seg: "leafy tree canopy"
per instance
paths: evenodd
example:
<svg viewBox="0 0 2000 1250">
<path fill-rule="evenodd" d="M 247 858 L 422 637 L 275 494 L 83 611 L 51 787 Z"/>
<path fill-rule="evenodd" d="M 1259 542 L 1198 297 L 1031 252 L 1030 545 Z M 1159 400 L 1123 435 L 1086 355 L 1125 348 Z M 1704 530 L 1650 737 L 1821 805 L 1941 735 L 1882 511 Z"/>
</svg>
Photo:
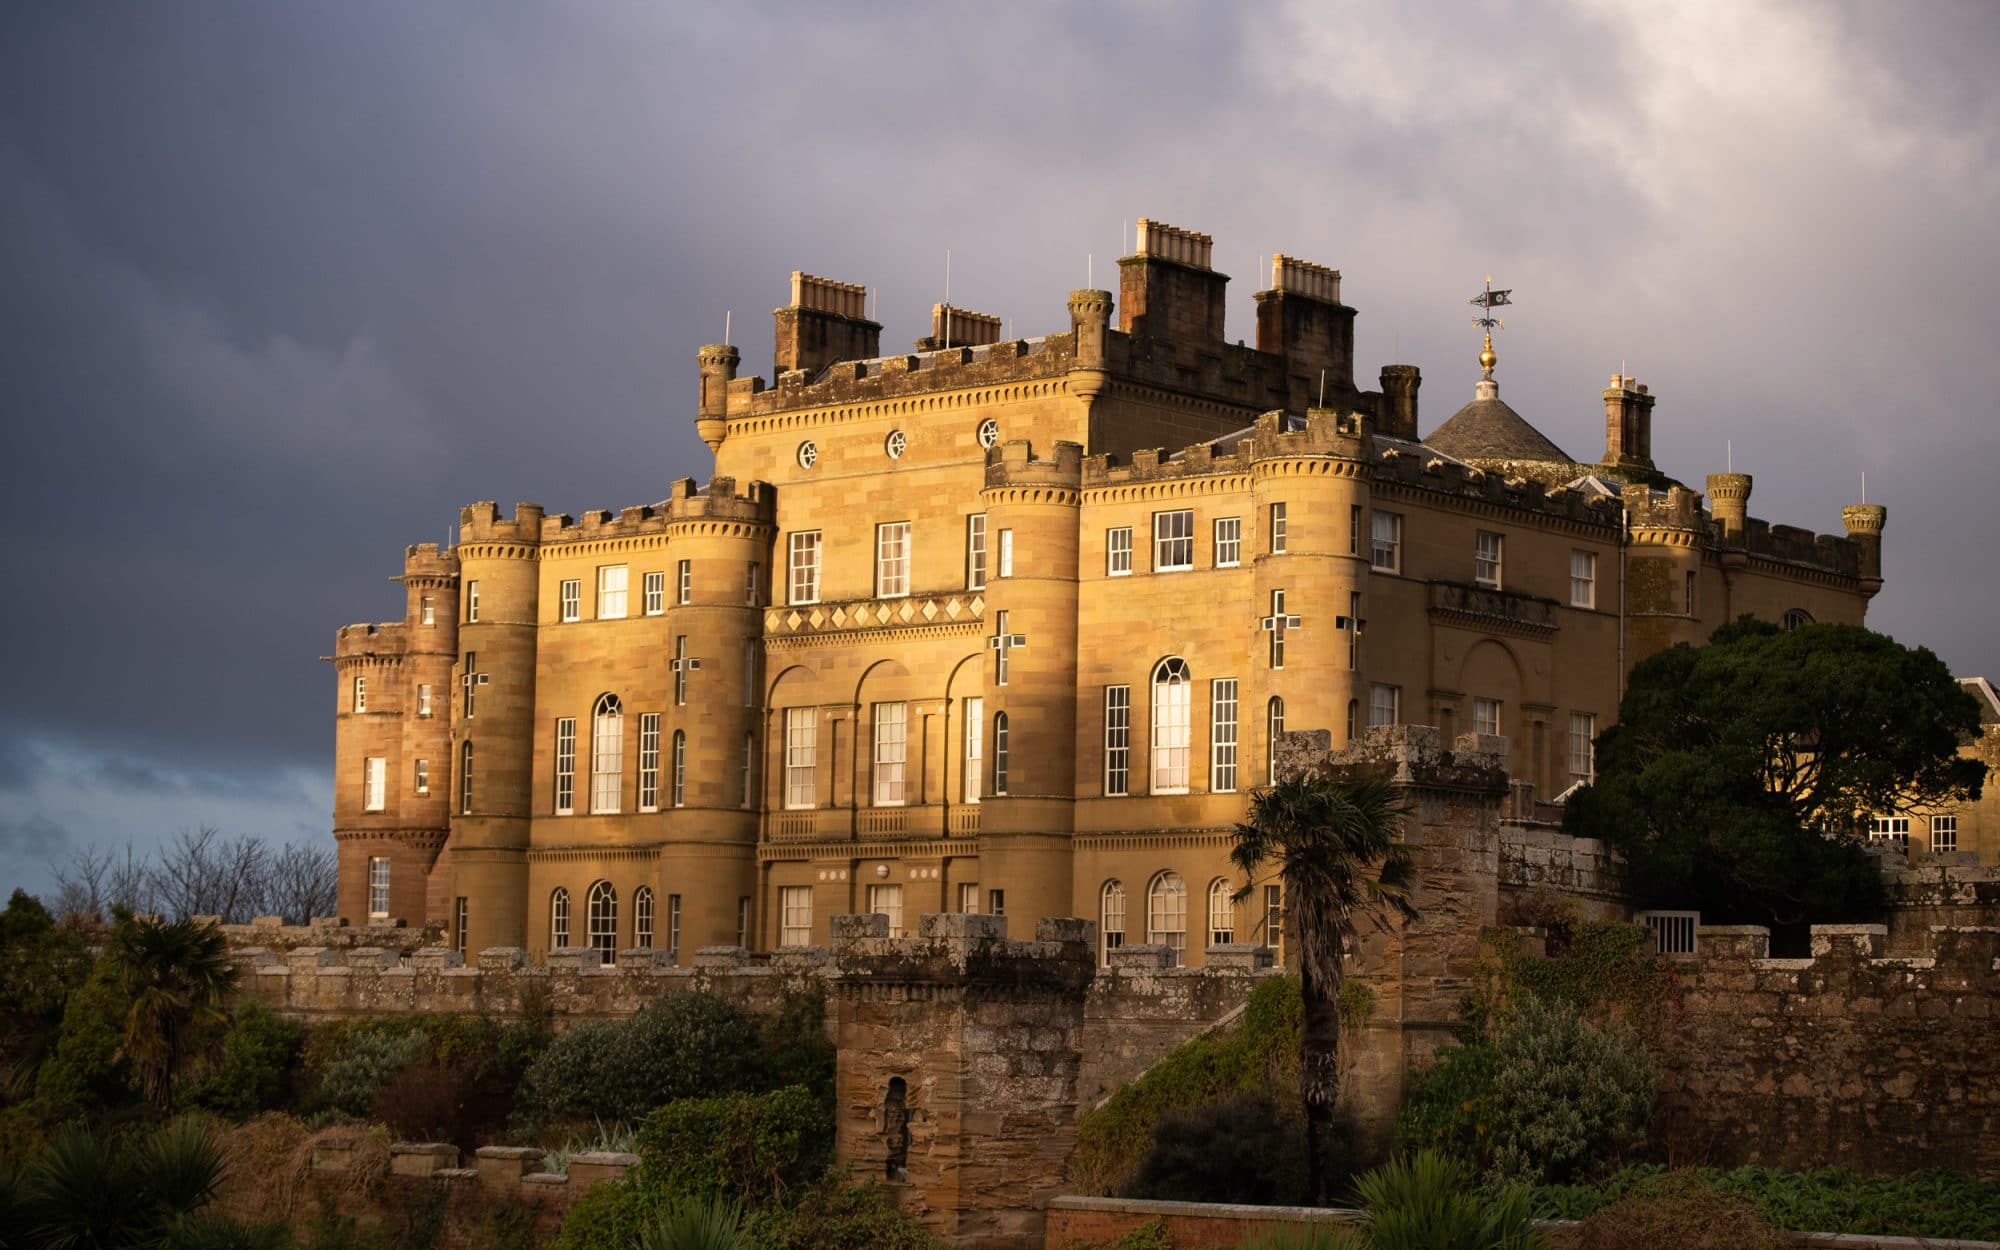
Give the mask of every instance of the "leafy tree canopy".
<svg viewBox="0 0 2000 1250">
<path fill-rule="evenodd" d="M 1602 838 L 1625 854 L 1633 887 L 1648 904 L 1698 908 L 1710 922 L 1808 923 L 1872 918 L 1882 907 L 1881 877 L 1862 847 L 1871 814 L 1922 813 L 1979 797 L 1986 766 L 1957 752 L 1961 740 L 1978 732 L 1978 706 L 1935 655 L 1857 626 L 1816 624 L 1789 631 L 1745 617 L 1716 631 L 1707 647 L 1676 646 L 1636 665 L 1616 724 L 1597 739 L 1597 781 L 1569 800 L 1564 824 L 1571 832 Z"/>
</svg>

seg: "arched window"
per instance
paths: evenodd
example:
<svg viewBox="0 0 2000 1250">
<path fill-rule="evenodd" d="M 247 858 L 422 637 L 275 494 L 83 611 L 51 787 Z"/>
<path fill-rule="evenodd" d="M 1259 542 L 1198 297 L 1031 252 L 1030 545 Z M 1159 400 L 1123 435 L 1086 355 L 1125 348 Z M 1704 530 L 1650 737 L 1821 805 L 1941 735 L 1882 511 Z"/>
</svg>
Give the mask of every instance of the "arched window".
<svg viewBox="0 0 2000 1250">
<path fill-rule="evenodd" d="M 993 794 L 1002 796 L 1008 792 L 1009 752 L 1009 737 L 1008 716 L 1007 712 L 997 712 L 994 717 L 993 746 Z"/>
<path fill-rule="evenodd" d="M 1234 942 L 1235 906 L 1232 889 L 1226 879 L 1218 878 L 1213 880 L 1208 890 L 1209 932 L 1209 946 L 1226 945 Z"/>
<path fill-rule="evenodd" d="M 1785 612 L 1782 619 L 1783 628 L 1788 631 L 1795 630 L 1814 623 L 1814 619 L 1810 613 L 1803 609 L 1794 608 Z"/>
<path fill-rule="evenodd" d="M 1121 881 L 1114 879 L 1105 883 L 1100 892 L 1100 930 L 1102 945 L 1101 962 L 1108 964 L 1108 953 L 1124 945 L 1126 924 L 1126 893 Z"/>
<path fill-rule="evenodd" d="M 1282 698 L 1274 696 L 1269 699 L 1267 706 L 1267 784 L 1275 785 L 1278 781 L 1279 743 L 1285 730 L 1285 706 Z"/>
<path fill-rule="evenodd" d="M 614 888 L 607 881 L 598 881 L 590 889 L 587 896 L 587 917 L 589 945 L 599 952 L 602 965 L 614 964 L 617 941 L 617 896 Z"/>
<path fill-rule="evenodd" d="M 636 890 L 634 898 L 634 946 L 641 949 L 652 949 L 654 940 L 654 896 L 650 887 L 641 887 Z"/>
<path fill-rule="evenodd" d="M 619 811 L 622 789 L 622 706 L 616 695 L 606 693 L 597 701 L 593 713 L 591 810 L 596 813 L 615 813 Z"/>
<path fill-rule="evenodd" d="M 570 943 L 570 899 L 566 888 L 558 887 L 552 892 L 550 910 L 550 949 L 554 950 L 568 947 Z"/>
<path fill-rule="evenodd" d="M 1154 877 L 1148 889 L 1148 942 L 1169 946 L 1177 966 L 1182 960 L 1186 944 L 1186 885 L 1176 872 L 1164 871 Z"/>
<path fill-rule="evenodd" d="M 672 806 L 681 807 L 685 802 L 686 762 L 686 744 L 684 731 L 676 729 L 672 742 Z"/>
<path fill-rule="evenodd" d="M 473 810 L 474 744 L 468 739 L 462 743 L 460 753 L 460 768 L 461 814 L 470 814 Z"/>
<path fill-rule="evenodd" d="M 1152 793 L 1184 793 L 1188 792 L 1191 754 L 1191 673 L 1185 661 L 1178 657 L 1169 657 L 1159 663 L 1153 674 L 1152 735 Z"/>
</svg>

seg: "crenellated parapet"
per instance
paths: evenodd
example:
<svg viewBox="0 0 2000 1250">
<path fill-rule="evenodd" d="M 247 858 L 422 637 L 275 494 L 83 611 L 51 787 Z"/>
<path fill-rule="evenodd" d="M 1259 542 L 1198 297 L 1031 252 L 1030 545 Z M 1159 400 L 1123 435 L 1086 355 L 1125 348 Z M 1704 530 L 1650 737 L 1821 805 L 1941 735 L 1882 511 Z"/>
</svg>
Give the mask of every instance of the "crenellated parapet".
<svg viewBox="0 0 2000 1250">
<path fill-rule="evenodd" d="M 407 649 L 407 628 L 403 622 L 385 623 L 355 623 L 337 629 L 334 655 L 323 657 L 342 669 L 352 665 L 392 665 L 401 661 Z"/>
<path fill-rule="evenodd" d="M 1059 440 L 1047 456 L 1036 457 L 1030 444 L 1023 440 L 1011 440 L 988 451 L 985 473 L 985 491 L 1067 492 L 1072 504 L 1082 480 L 1083 455 L 1081 445 Z"/>
<path fill-rule="evenodd" d="M 1619 524 L 1619 501 L 1565 486 L 1552 487 L 1535 478 L 1511 478 L 1502 473 L 1484 470 L 1444 457 L 1393 447 L 1383 449 L 1373 467 L 1374 489 L 1391 497 L 1406 491 L 1434 493 L 1496 509 L 1533 514 L 1550 521 L 1615 529 Z"/>
<path fill-rule="evenodd" d="M 495 501 L 478 501 L 461 509 L 456 553 L 461 560 L 470 557 L 532 559 L 541 539 L 545 511 L 540 505 L 526 502 L 518 503 L 511 518 L 503 517 Z"/>
</svg>

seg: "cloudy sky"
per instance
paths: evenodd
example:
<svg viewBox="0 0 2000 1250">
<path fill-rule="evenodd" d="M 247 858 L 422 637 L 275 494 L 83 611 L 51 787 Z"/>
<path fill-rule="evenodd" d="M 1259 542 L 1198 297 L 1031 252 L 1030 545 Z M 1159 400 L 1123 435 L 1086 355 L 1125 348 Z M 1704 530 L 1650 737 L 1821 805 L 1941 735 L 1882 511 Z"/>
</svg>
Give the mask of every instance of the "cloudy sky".
<svg viewBox="0 0 2000 1250">
<path fill-rule="evenodd" d="M 1958 672 L 2000 675 L 1991 478 L 2000 459 L 1992 297 L 2000 290 L 1999 9 L 1990 4 L 1571 3 L 972 6 L 331 2 L 143 5 L 16 0 L 0 9 L 0 392 L 10 453 L 0 461 L 15 534 L 2 555 L 14 605 L 0 617 L 0 885 L 45 886 L 46 864 L 84 845 L 138 843 L 202 824 L 287 840 L 327 835 L 336 627 L 397 614 L 401 546 L 444 537 L 462 502 L 531 499 L 563 512 L 651 501 L 708 464 L 692 426 L 696 349 L 733 320 L 747 370 L 770 371 L 769 319 L 793 267 L 871 286 L 889 345 L 923 334 L 950 255 L 953 300 L 1007 317 L 1022 336 L 1063 328 L 1068 290 L 1111 277 L 1127 224 L 1141 214 L 1209 232 L 1232 284 L 1229 334 L 1249 338 L 1260 264 L 1279 249 L 1342 269 L 1363 379 L 1389 360 L 1421 365 L 1427 431 L 1470 396 L 1478 345 L 1465 302 L 1489 271 L 1517 298 L 1499 345 L 1503 395 L 1574 456 L 1600 450 L 1603 382 L 1623 365 L 1657 391 L 1655 456 L 1686 481 L 1733 463 L 1756 475 L 1755 514 L 1830 532 L 1862 489 L 1889 508 L 1886 588 L 1870 615 L 1877 628 L 1936 649 Z"/>
</svg>

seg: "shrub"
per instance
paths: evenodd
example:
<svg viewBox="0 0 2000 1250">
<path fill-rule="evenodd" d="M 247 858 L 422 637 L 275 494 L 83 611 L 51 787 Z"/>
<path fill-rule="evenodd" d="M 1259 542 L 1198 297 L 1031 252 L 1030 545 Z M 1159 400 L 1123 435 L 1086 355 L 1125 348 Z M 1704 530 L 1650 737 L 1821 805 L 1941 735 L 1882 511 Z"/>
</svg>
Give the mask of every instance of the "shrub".
<svg viewBox="0 0 2000 1250">
<path fill-rule="evenodd" d="M 1493 1079 L 1499 1051 L 1491 1042 L 1479 1041 L 1440 1050 L 1430 1066 L 1410 1073 L 1409 1093 L 1399 1112 L 1395 1133 L 1396 1149 L 1411 1154 L 1424 1149 L 1437 1149 L 1482 1171 L 1488 1165 L 1491 1148 Z"/>
<path fill-rule="evenodd" d="M 1154 1130 L 1165 1111 L 1191 1109 L 1236 1091 L 1285 1090 L 1283 1106 L 1290 1107 L 1290 1092 L 1297 1088 L 1297 1057 L 1302 1009 L 1297 979 L 1288 977 L 1263 982 L 1253 993 L 1236 1028 L 1196 1037 L 1176 1048 L 1138 1078 L 1119 1088 L 1106 1103 L 1079 1117 L 1077 1145 L 1069 1164 L 1071 1181 L 1084 1193 L 1107 1194 L 1125 1189 L 1153 1146 Z"/>
<path fill-rule="evenodd" d="M 182 1085 L 179 1095 L 183 1107 L 211 1111 L 240 1122 L 263 1112 L 288 1106 L 292 1101 L 292 1084 L 305 1034 L 301 1025 L 249 1001 L 236 1007 L 215 1056 Z"/>
<path fill-rule="evenodd" d="M 417 1033 L 372 1029 L 353 1031 L 340 1055 L 325 1063 L 320 1072 L 320 1097 L 325 1104 L 347 1115 L 361 1117 L 371 1110 L 378 1092 L 388 1081 L 417 1060 L 424 1050 L 424 1039 Z"/>
<path fill-rule="evenodd" d="M 1642 1140 L 1654 1099 L 1654 1074 L 1642 1046 L 1630 1032 L 1607 1032 L 1590 1027 L 1573 1010 L 1544 1006 L 1538 998 L 1524 1004 L 1502 1032 L 1497 1044 L 1492 1084 L 1492 1176 L 1512 1184 L 1571 1179 Z"/>
<path fill-rule="evenodd" d="M 1151 1148 L 1126 1191 L 1126 1197 L 1204 1202 L 1233 1202 L 1268 1205 L 1301 1201 L 1305 1194 L 1303 1120 L 1294 1109 L 1289 1114 L 1263 1092 L 1232 1094 L 1193 1109 L 1164 1111 L 1154 1130 Z"/>
<path fill-rule="evenodd" d="M 763 1053 L 759 1028 L 746 1012 L 706 992 L 680 992 L 659 997 L 624 1022 L 585 1024 L 558 1034 L 525 1072 L 517 1099 L 516 1120 L 528 1127 L 558 1121 L 612 1120 L 642 1113 L 677 1099 L 770 1087 L 770 1062 Z"/>
<path fill-rule="evenodd" d="M 1648 1197 L 1677 1194 L 1696 1182 L 1749 1202 L 1772 1227 L 1819 1232 L 1991 1240 L 2000 1239 L 2000 1186 L 1946 1171 L 1921 1171 L 1893 1177 L 1863 1177 L 1836 1167 L 1793 1173 L 1762 1167 L 1746 1167 L 1726 1172 L 1710 1169 L 1672 1173 L 1653 1165 L 1634 1165 L 1590 1185 L 1544 1187 L 1535 1194 L 1537 1212 L 1544 1217 L 1583 1219 L 1629 1195 Z"/>
<path fill-rule="evenodd" d="M 1754 1205 L 1741 1197 L 1724 1193 L 1694 1177 L 1684 1174 L 1644 1192 L 1629 1194 L 1583 1220 L 1575 1232 L 1575 1250 L 1618 1250 L 1638 1246 L 1673 1247 L 1677 1250 L 1777 1250 L 1786 1243 L 1758 1213 Z"/>
<path fill-rule="evenodd" d="M 762 1250 L 943 1250 L 942 1243 L 914 1219 L 902 1211 L 884 1188 L 873 1184 L 855 1185 L 836 1173 L 795 1196 L 796 1200 L 790 1208 L 769 1207 L 758 1213 L 749 1224 L 751 1242 Z"/>
<path fill-rule="evenodd" d="M 662 1190 L 641 1185 L 638 1178 L 630 1175 L 622 1180 L 601 1182 L 587 1189 L 569 1211 L 548 1250 L 632 1250 L 672 1202 L 671 1196 Z"/>
<path fill-rule="evenodd" d="M 66 1114 L 89 1113 L 127 1105 L 136 1100 L 138 1089 L 132 1070 L 119 1053 L 130 997 L 120 989 L 108 968 L 101 966 L 66 999 L 53 1052 L 37 1071 L 35 1097 L 52 1110 Z"/>
<path fill-rule="evenodd" d="M 1367 1250 L 1365 1235 L 1357 1228 L 1347 1225 L 1314 1224 L 1299 1228 L 1263 1233 L 1240 1244 L 1237 1250 Z"/>
<path fill-rule="evenodd" d="M 783 1202 L 788 1194 L 808 1186 L 832 1161 L 834 1126 L 829 1108 L 804 1087 L 791 1087 L 766 1094 L 680 1100 L 651 1112 L 637 1135 L 644 1182 L 684 1199 L 730 1198 L 756 1205 Z"/>
<path fill-rule="evenodd" d="M 669 1208 L 640 1236 L 636 1250 L 748 1250 L 749 1243 L 743 1228 L 743 1211 L 738 1203 L 717 1198 L 704 1201 L 684 1201 Z"/>
<path fill-rule="evenodd" d="M 1466 1167 L 1438 1151 L 1424 1150 L 1412 1158 L 1399 1159 L 1361 1176 L 1355 1187 L 1366 1213 L 1367 1243 L 1372 1250 L 1529 1250 L 1541 1244 L 1533 1229 L 1529 1191 L 1518 1186 L 1492 1191 L 1478 1189 Z"/>
</svg>

